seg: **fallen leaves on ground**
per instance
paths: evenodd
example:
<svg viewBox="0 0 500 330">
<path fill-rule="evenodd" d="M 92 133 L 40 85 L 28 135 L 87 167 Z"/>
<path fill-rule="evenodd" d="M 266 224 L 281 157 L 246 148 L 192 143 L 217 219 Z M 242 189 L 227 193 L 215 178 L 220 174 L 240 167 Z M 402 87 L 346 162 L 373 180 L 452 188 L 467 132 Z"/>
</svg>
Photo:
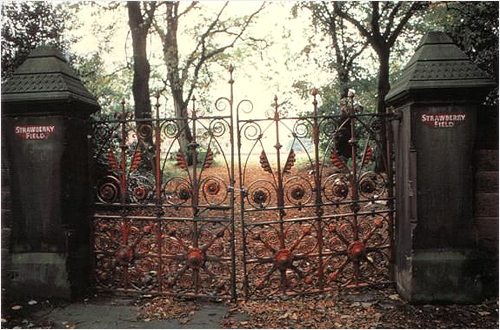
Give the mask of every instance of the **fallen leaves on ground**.
<svg viewBox="0 0 500 330">
<path fill-rule="evenodd" d="M 411 305 L 403 301 L 391 288 L 381 290 L 368 290 L 337 292 L 314 296 L 276 298 L 266 300 L 241 302 L 230 306 L 229 314 L 220 325 L 224 328 L 266 328 L 270 329 L 303 328 L 430 328 L 498 328 L 498 300 L 487 301 L 482 304 L 474 305 Z M 241 314 L 247 315 L 247 319 L 239 321 Z"/>
<path fill-rule="evenodd" d="M 145 321 L 157 320 L 178 319 L 181 324 L 185 324 L 189 322 L 199 307 L 196 302 L 172 297 L 166 297 L 162 296 L 149 299 L 144 299 L 138 303 L 139 308 L 138 319 Z"/>
</svg>

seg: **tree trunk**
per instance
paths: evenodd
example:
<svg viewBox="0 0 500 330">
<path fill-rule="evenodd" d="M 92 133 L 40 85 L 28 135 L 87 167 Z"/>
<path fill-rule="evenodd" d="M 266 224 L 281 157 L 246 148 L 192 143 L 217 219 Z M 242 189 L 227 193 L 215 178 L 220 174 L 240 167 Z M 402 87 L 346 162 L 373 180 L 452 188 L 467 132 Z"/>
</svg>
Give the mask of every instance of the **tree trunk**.
<svg viewBox="0 0 500 330">
<path fill-rule="evenodd" d="M 190 148 L 189 150 L 189 145 L 193 140 L 193 136 L 191 132 L 191 128 L 189 126 L 187 106 L 189 104 L 183 100 L 183 93 L 182 89 L 175 90 L 173 88 L 172 91 L 175 113 L 175 117 L 178 118 L 177 123 L 180 133 L 178 140 L 180 149 L 186 154 L 189 166 L 192 162 L 192 156 Z"/>
<path fill-rule="evenodd" d="M 129 20 L 129 25 L 132 37 L 133 57 L 133 81 L 132 88 L 134 100 L 134 113 L 136 119 L 151 118 L 151 107 L 149 85 L 150 71 L 150 67 L 147 55 L 147 38 L 149 27 L 145 25 L 141 10 L 141 3 L 137 1 L 129 1 L 127 4 Z M 153 145 L 153 130 L 143 126 L 152 127 L 152 122 L 137 122 L 137 132 L 152 132 L 148 135 L 137 134 L 143 148 L 143 156 L 145 156 L 141 162 L 146 169 L 154 169 L 155 165 L 154 156 L 147 151 L 155 149 L 150 147 Z"/>
<path fill-rule="evenodd" d="M 379 73 L 378 86 L 377 90 L 378 92 L 377 109 L 377 113 L 382 114 L 386 113 L 385 95 L 386 96 L 390 89 L 389 76 L 389 64 L 390 50 L 387 46 L 387 49 L 383 48 L 379 49 L 377 52 L 379 59 Z M 384 156 L 387 155 L 387 144 L 386 127 L 384 123 L 382 123 L 378 139 L 380 143 L 379 147 L 379 151 L 376 155 L 376 160 L 375 171 L 378 173 L 386 172 L 387 171 L 384 160 Z"/>
<path fill-rule="evenodd" d="M 180 134 L 178 139 L 180 150 L 186 154 L 189 163 L 191 162 L 192 158 L 188 147 L 193 139 L 189 125 L 187 107 L 189 100 L 184 100 L 183 89 L 183 83 L 180 77 L 179 59 L 177 35 L 179 15 L 177 15 L 178 3 L 171 2 L 167 2 L 167 32 L 163 41 L 164 60 L 167 67 L 167 77 L 169 82 L 172 95 L 175 112 L 175 117 L 178 118 L 177 124 Z"/>
<path fill-rule="evenodd" d="M 389 63 L 390 49 L 382 49 L 377 52 L 379 59 L 379 75 L 377 93 L 378 95 L 377 112 L 381 114 L 386 112 L 385 97 L 390 90 L 389 75 Z"/>
<path fill-rule="evenodd" d="M 134 108 L 136 118 L 149 118 L 151 115 L 151 108 L 149 88 L 150 66 L 147 57 L 147 41 L 148 29 L 144 28 L 144 20 L 143 20 L 139 1 L 130 1 L 127 3 L 129 19 L 129 23 L 132 39 L 134 66 L 134 72 L 132 89 L 133 93 L 135 106 Z"/>
<path fill-rule="evenodd" d="M 339 81 L 340 85 L 340 94 L 341 92 L 340 98 L 342 99 L 348 97 L 349 85 L 350 81 L 349 80 L 349 73 L 347 69 L 342 69 L 338 68 L 337 71 Z"/>
<path fill-rule="evenodd" d="M 342 128 L 338 130 L 334 137 L 334 146 L 336 154 L 343 157 L 345 161 L 352 157 L 351 146 L 348 141 L 351 139 L 351 129 L 349 117 L 347 113 L 342 112 L 337 123 L 340 127 L 347 119 L 347 122 Z M 348 97 L 349 87 L 349 73 L 344 69 L 338 68 L 337 72 L 340 85 L 340 98 L 344 99 Z"/>
</svg>

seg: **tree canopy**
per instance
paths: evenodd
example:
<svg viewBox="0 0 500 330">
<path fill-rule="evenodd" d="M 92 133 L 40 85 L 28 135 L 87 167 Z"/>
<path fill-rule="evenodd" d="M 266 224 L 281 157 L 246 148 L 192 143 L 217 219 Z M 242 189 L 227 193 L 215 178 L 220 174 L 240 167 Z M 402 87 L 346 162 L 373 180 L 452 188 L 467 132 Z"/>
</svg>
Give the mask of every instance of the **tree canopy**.
<svg viewBox="0 0 500 330">
<path fill-rule="evenodd" d="M 2 2 L 1 7 L 2 20 L 1 37 L 2 68 L 1 75 L 3 80 L 11 76 L 14 70 L 24 61 L 31 51 L 43 44 L 50 44 L 64 51 L 68 49 L 70 45 L 74 40 L 68 40 L 65 34 L 68 22 L 72 17 L 66 9 L 64 4 L 51 2 L 39 1 L 14 1 L 10 2 Z"/>
<path fill-rule="evenodd" d="M 468 2 L 453 2 L 445 5 L 448 13 L 448 21 L 444 22 L 447 32 L 462 50 L 484 71 L 493 79 L 498 83 L 499 79 L 499 49 L 498 45 L 499 37 L 499 2 L 491 1 L 481 1 Z M 498 88 L 490 94 L 487 103 L 498 105 Z"/>
<path fill-rule="evenodd" d="M 477 64 L 498 81 L 498 2 L 338 2 L 268 3 L 266 11 L 258 7 L 237 11 L 234 3 L 172 2 L 130 2 L 128 6 L 122 2 L 112 2 L 102 6 L 94 3 L 25 2 L 3 2 L 2 7 L 2 79 L 7 78 L 32 49 L 43 43 L 50 43 L 65 51 L 86 84 L 107 109 L 111 106 L 112 98 L 135 98 L 137 112 L 150 113 L 149 97 L 160 89 L 167 98 L 175 116 L 181 116 L 195 89 L 213 87 L 213 75 L 236 60 L 244 64 L 237 69 L 250 80 L 263 79 L 270 85 L 277 86 L 277 93 L 295 89 L 303 95 L 317 82 L 317 73 L 330 78 L 320 83 L 323 103 L 344 97 L 349 87 L 355 87 L 359 98 L 372 101 L 379 99 L 378 111 L 383 113 L 383 97 L 409 57 L 423 34 L 430 29 L 446 30 Z M 73 49 L 78 43 L 71 32 L 79 27 L 91 34 L 101 30 L 97 48 L 84 54 Z M 307 11 L 311 18 L 310 25 L 302 25 L 303 37 L 290 34 L 288 26 L 305 20 L 286 21 L 283 13 L 292 8 L 305 8 L 297 17 L 304 18 Z M 261 51 L 274 43 L 283 45 L 285 51 Z M 264 22 L 277 22 L 272 31 L 261 24 L 263 16 L 273 17 Z M 127 37 L 117 44 L 114 33 L 125 29 Z M 299 66 L 304 69 L 301 77 L 289 78 Z M 123 18 L 108 20 L 108 12 L 114 12 Z M 136 88 L 141 88 L 142 102 L 138 96 Z M 89 23 L 88 8 L 94 21 Z M 133 83 L 133 75 L 141 83 Z M 275 39 L 268 37 L 272 34 L 276 35 Z"/>
</svg>

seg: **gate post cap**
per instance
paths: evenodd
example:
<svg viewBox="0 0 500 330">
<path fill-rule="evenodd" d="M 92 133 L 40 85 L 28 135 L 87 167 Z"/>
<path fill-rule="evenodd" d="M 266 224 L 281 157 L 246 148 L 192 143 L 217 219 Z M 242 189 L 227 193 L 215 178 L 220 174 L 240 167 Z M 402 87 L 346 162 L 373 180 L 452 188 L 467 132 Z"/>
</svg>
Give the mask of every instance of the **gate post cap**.
<svg viewBox="0 0 500 330">
<path fill-rule="evenodd" d="M 475 65 L 470 59 L 452 40 L 445 32 L 431 31 L 424 36 L 411 59 L 404 69 L 400 78 L 394 84 L 385 98 L 387 104 L 392 105 L 409 97 L 414 97 L 423 94 L 435 94 L 434 97 L 472 98 L 477 98 L 484 94 L 480 91 L 487 91 L 497 84 Z"/>
<path fill-rule="evenodd" d="M 71 68 L 63 54 L 58 49 L 48 46 L 40 46 L 31 52 L 23 63 L 14 71 L 13 76 L 1 85 L 2 96 L 1 103 L 6 113 L 13 114 L 38 112 L 42 113 L 51 112 L 63 112 L 72 115 L 88 115 L 101 109 L 96 99 L 87 89 L 76 72 Z M 55 111 L 54 104 L 67 104 Z"/>
</svg>

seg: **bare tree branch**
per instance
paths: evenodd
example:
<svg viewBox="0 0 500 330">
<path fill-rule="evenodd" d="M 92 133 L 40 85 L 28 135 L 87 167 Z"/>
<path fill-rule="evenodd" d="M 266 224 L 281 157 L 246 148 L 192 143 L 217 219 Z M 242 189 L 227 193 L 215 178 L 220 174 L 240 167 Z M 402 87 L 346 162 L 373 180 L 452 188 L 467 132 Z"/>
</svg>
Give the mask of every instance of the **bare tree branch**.
<svg viewBox="0 0 500 330">
<path fill-rule="evenodd" d="M 184 15 L 186 14 L 194 8 L 196 7 L 196 5 L 200 2 L 196 1 L 193 1 L 186 9 L 176 16 L 179 18 Z"/>
<path fill-rule="evenodd" d="M 190 85 L 187 96 L 187 99 L 190 99 L 196 86 L 197 82 L 197 78 L 200 70 L 205 62 L 211 58 L 223 52 L 229 48 L 233 47 L 238 40 L 239 40 L 250 24 L 254 17 L 260 13 L 265 7 L 265 2 L 254 12 L 246 19 L 238 34 L 236 34 L 231 43 L 221 47 L 215 49 L 207 53 L 206 47 L 205 43 L 206 39 L 210 33 L 210 30 L 214 28 L 222 13 L 228 3 L 227 1 L 224 6 L 219 13 L 217 17 L 202 36 L 200 41 L 202 49 L 201 54 L 194 69 L 194 78 Z M 183 69 L 188 69 L 188 65 Z M 193 60 L 191 64 L 195 61 Z"/>
<path fill-rule="evenodd" d="M 387 39 L 390 34 L 392 27 L 393 26 L 395 17 L 399 10 L 403 2 L 397 2 L 395 6 L 390 13 L 388 17 L 388 22 L 383 36 L 384 40 L 388 40 Z"/>
<path fill-rule="evenodd" d="M 419 7 L 420 5 L 416 2 L 414 2 L 405 14 L 401 20 L 398 25 L 394 30 L 387 41 L 387 43 L 391 48 L 394 43 L 401 32 L 408 21 Z"/>
<path fill-rule="evenodd" d="M 372 35 L 376 36 L 381 34 L 380 33 L 380 28 L 379 24 L 380 17 L 379 6 L 379 2 L 377 1 L 373 1 L 371 2 L 372 8 L 372 14 L 371 21 Z"/>
<path fill-rule="evenodd" d="M 366 38 L 372 43 L 374 40 L 373 36 L 365 28 L 359 21 L 353 18 L 346 13 L 342 11 L 338 4 L 338 2 L 333 2 L 334 10 L 335 14 L 349 22 L 355 26 L 362 35 Z"/>
<path fill-rule="evenodd" d="M 184 82 L 186 81 L 188 76 L 188 72 L 190 68 L 199 55 L 199 50 L 201 46 L 202 50 L 202 54 L 204 53 L 205 39 L 209 36 L 210 32 L 216 25 L 220 19 L 221 16 L 226 7 L 228 6 L 229 2 L 225 2 L 223 6 L 219 11 L 216 17 L 209 26 L 206 30 L 201 36 L 200 39 L 196 45 L 194 50 L 191 53 L 186 62 L 185 66 L 181 70 L 181 81 Z M 189 99 L 191 95 L 190 93 L 188 99 Z"/>
<path fill-rule="evenodd" d="M 144 19 L 144 28 L 147 32 L 149 30 L 154 19 L 154 14 L 157 7 L 157 3 L 154 1 L 152 2 L 148 2 L 150 6 L 150 7 L 145 9 L 145 13 L 146 17 L 142 18 Z M 145 3 L 145 7 L 146 5 L 148 3 Z"/>
</svg>

